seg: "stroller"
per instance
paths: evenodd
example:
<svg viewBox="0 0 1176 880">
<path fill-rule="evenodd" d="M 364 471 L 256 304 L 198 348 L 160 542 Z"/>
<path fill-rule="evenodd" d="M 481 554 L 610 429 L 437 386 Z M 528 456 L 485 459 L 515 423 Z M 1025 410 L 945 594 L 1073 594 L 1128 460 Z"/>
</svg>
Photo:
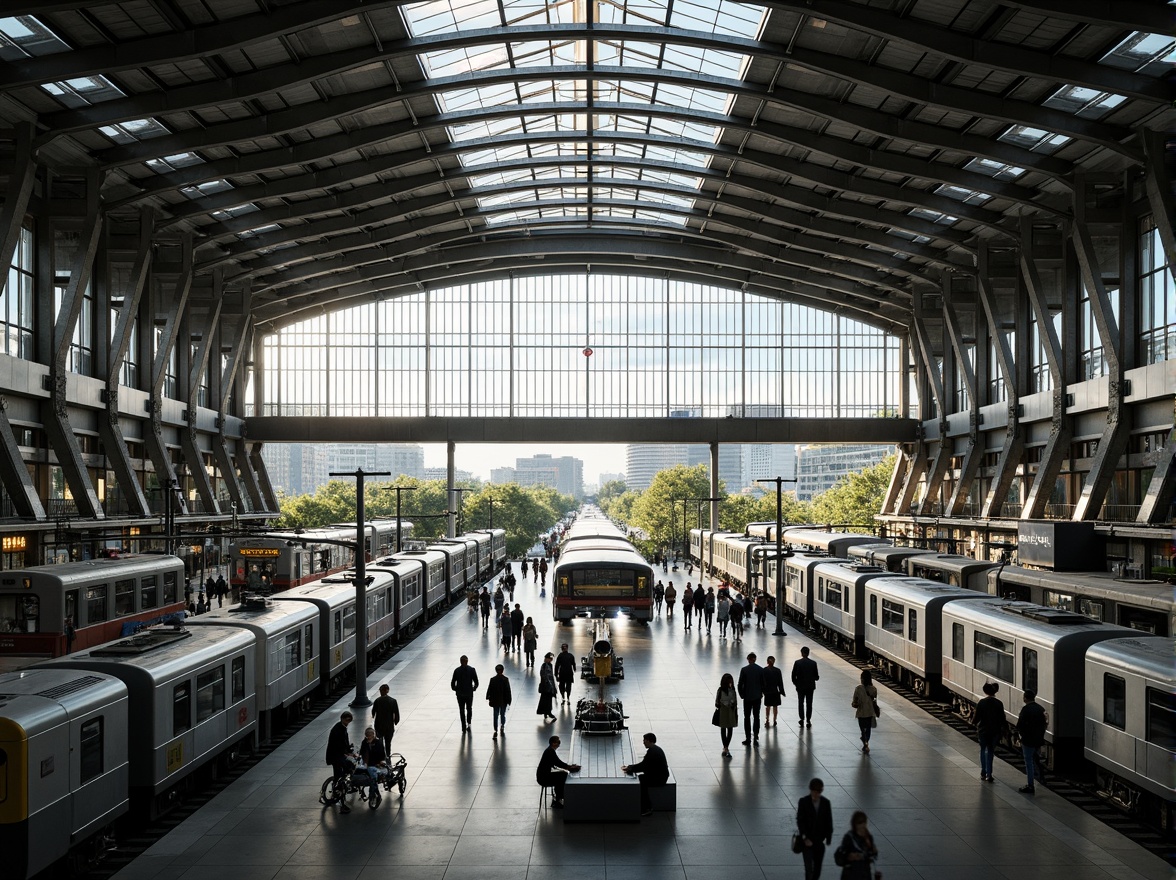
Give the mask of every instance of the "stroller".
<svg viewBox="0 0 1176 880">
<path fill-rule="evenodd" d="M 336 780 L 334 776 L 329 776 L 321 786 L 319 801 L 323 805 L 332 806 L 343 801 L 350 795 L 358 793 L 361 800 L 367 801 L 370 809 L 377 809 L 382 799 L 379 790 L 390 793 L 394 786 L 398 788 L 399 794 L 402 798 L 406 789 L 406 782 L 404 773 L 407 763 L 405 758 L 400 753 L 393 753 L 389 758 L 388 767 L 379 770 L 376 795 L 372 798 L 368 798 L 368 791 L 371 785 L 368 769 L 361 764 L 353 765 L 350 772 Z"/>
</svg>

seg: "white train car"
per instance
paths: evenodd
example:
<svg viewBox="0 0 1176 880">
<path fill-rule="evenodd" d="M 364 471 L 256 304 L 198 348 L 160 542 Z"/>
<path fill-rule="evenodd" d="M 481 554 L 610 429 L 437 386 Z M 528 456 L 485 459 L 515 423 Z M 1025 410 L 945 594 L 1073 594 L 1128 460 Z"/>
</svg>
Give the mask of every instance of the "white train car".
<svg viewBox="0 0 1176 880">
<path fill-rule="evenodd" d="M 462 580 L 467 591 L 476 589 L 479 585 L 478 542 L 467 534 L 453 539 L 438 539 L 436 543 L 452 543 L 464 548 L 464 573 Z"/>
<path fill-rule="evenodd" d="M 826 562 L 811 567 L 811 578 L 816 591 L 812 598 L 812 621 L 817 630 L 825 639 L 848 648 L 858 655 L 863 653 L 866 617 L 863 612 L 866 583 L 887 574 L 883 568 L 848 562 Z"/>
<path fill-rule="evenodd" d="M 1083 741 L 1085 690 L 1084 662 L 1087 649 L 1104 640 L 1130 637 L 1138 634 L 1127 628 L 1096 622 L 1082 615 L 1032 604 L 986 597 L 979 600 L 947 603 L 941 612 L 945 643 L 942 681 L 962 715 L 969 718 L 987 680 L 999 682 L 1009 723 L 1015 723 L 1025 690 L 1036 690 L 1037 700 L 1049 714 L 1046 742 L 1068 752 Z"/>
<path fill-rule="evenodd" d="M 320 685 L 319 615 L 314 606 L 304 603 L 280 603 L 263 597 L 249 596 L 237 606 L 220 608 L 186 620 L 187 626 L 192 629 L 216 628 L 222 632 L 227 629 L 243 629 L 257 639 L 254 679 L 257 683 L 258 710 L 262 713 L 262 735 L 264 739 L 275 726 L 274 714 L 295 707 L 299 700 L 310 695 Z"/>
<path fill-rule="evenodd" d="M 393 607 L 397 637 L 402 638 L 419 628 L 425 620 L 425 592 L 427 581 L 427 570 L 422 559 L 400 556 L 388 556 L 370 563 L 366 566 L 366 571 L 374 577 L 377 571 L 390 574 L 395 585 Z"/>
<path fill-rule="evenodd" d="M 128 753 L 129 703 L 126 685 L 113 675 L 64 669 L 36 669 L 0 675 L 0 825 L 0 851 L 4 854 L 5 876 L 25 880 L 44 870 L 72 851 L 83 865 L 91 851 L 101 851 L 96 842 L 128 808 Z"/>
<path fill-rule="evenodd" d="M 435 618 L 448 608 L 448 588 L 447 567 L 448 557 L 440 550 L 419 549 L 421 550 L 406 550 L 393 556 L 398 559 L 410 559 L 419 562 L 423 568 L 422 583 L 424 610 L 427 619 Z"/>
<path fill-rule="evenodd" d="M 766 547 L 760 539 L 743 535 L 742 533 L 717 533 L 713 538 L 714 552 L 714 566 L 719 574 L 739 589 L 763 589 L 762 585 L 755 583 L 763 569 L 763 559 L 754 553 L 755 548 Z M 770 551 L 774 553 L 774 545 Z"/>
<path fill-rule="evenodd" d="M 849 558 L 832 558 L 822 555 L 800 553 L 784 559 L 783 580 L 785 599 L 785 613 L 805 624 L 812 620 L 814 613 L 814 604 L 815 584 L 813 572 L 817 565 L 828 563 L 850 563 Z M 775 559 L 769 559 L 766 566 L 766 581 L 769 585 L 773 595 L 776 588 L 777 578 L 777 564 Z"/>
<path fill-rule="evenodd" d="M 255 634 L 243 628 L 212 626 L 153 629 L 42 664 L 38 669 L 80 669 L 117 677 L 126 685 L 130 720 L 128 734 L 129 784 L 132 806 L 140 805 L 156 816 L 171 790 L 190 781 L 191 774 L 248 739 L 257 731 L 259 712 Z"/>
<path fill-rule="evenodd" d="M 943 634 L 941 612 L 945 603 L 968 599 L 985 599 L 984 594 L 926 579 L 897 576 L 880 576 L 865 583 L 865 626 L 864 647 L 871 661 L 888 675 L 909 685 L 920 694 L 938 695 L 942 689 Z"/>
<path fill-rule="evenodd" d="M 883 543 L 877 535 L 832 532 L 809 528 L 789 528 L 783 531 L 783 543 L 795 551 L 812 553 L 819 552 L 830 556 L 843 557 L 847 556 L 849 548 L 857 545 Z"/>
<path fill-rule="evenodd" d="M 445 563 L 445 578 L 447 587 L 446 602 L 451 605 L 465 595 L 467 586 L 466 577 L 466 549 L 464 545 L 456 542 L 438 541 L 426 544 L 426 550 L 442 553 Z"/>
<path fill-rule="evenodd" d="M 924 554 L 909 556 L 904 561 L 907 576 L 923 578 L 975 590 L 984 593 L 988 593 L 988 572 L 999 564 L 956 554 Z"/>
<path fill-rule="evenodd" d="M 905 574 L 904 560 L 913 556 L 933 555 L 934 551 L 926 549 L 907 547 L 900 547 L 887 543 L 875 543 L 855 545 L 848 548 L 847 554 L 851 559 L 858 560 L 866 564 L 879 566 L 894 574 Z"/>
<path fill-rule="evenodd" d="M 1116 801 L 1136 813 L 1144 813 L 1153 818 L 1165 817 L 1168 830 L 1173 824 L 1172 805 L 1176 798 L 1176 664 L 1176 639 L 1170 637 L 1142 636 L 1101 642 L 1088 649 L 1085 662 L 1086 684 L 1084 756 L 1095 765 L 1101 788 Z"/>
</svg>

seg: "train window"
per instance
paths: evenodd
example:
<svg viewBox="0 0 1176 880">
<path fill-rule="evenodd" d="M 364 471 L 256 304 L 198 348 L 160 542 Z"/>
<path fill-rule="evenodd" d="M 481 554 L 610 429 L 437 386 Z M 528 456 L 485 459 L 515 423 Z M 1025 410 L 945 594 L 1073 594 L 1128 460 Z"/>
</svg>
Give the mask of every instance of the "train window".
<svg viewBox="0 0 1176 880">
<path fill-rule="evenodd" d="M 158 593 L 157 578 L 154 576 L 148 576 L 141 579 L 140 589 L 141 601 L 140 607 L 145 610 L 158 607 Z"/>
<path fill-rule="evenodd" d="M 1024 648 L 1022 651 L 1022 691 L 1032 690 L 1036 692 L 1038 689 L 1038 653 L 1035 649 Z"/>
<path fill-rule="evenodd" d="M 197 681 L 197 724 L 202 723 L 225 709 L 225 674 L 223 665 L 199 674 Z"/>
<path fill-rule="evenodd" d="M 283 672 L 294 669 L 301 665 L 301 648 L 300 633 L 296 631 L 286 635 L 283 644 Z"/>
<path fill-rule="evenodd" d="M 959 623 L 952 623 L 952 659 L 959 662 L 963 662 L 965 658 L 965 630 L 963 625 Z"/>
<path fill-rule="evenodd" d="M 245 658 L 242 656 L 236 658 L 232 661 L 231 672 L 232 702 L 235 704 L 245 699 L 246 691 L 245 668 Z"/>
<path fill-rule="evenodd" d="M 0 632 L 11 633 L 35 633 L 39 631 L 39 607 L 40 597 L 32 594 L 9 594 L 0 596 Z"/>
<path fill-rule="evenodd" d="M 178 596 L 178 578 L 175 572 L 164 573 L 164 588 L 163 603 L 167 605 L 176 603 Z"/>
<path fill-rule="evenodd" d="M 1104 613 L 1105 607 L 1102 601 L 1085 598 L 1079 598 L 1078 603 L 1079 612 L 1085 616 L 1100 622 L 1104 620 Z"/>
<path fill-rule="evenodd" d="M 79 591 L 75 589 L 65 592 L 64 611 L 64 618 L 72 620 L 77 627 L 81 625 L 78 614 L 78 607 Z"/>
<path fill-rule="evenodd" d="M 356 616 L 354 604 L 343 608 L 343 613 L 342 626 L 344 639 L 354 636 L 356 627 Z"/>
<path fill-rule="evenodd" d="M 333 624 L 332 628 L 333 632 L 333 638 L 331 644 L 336 645 L 342 641 L 342 614 L 340 610 L 333 613 Z"/>
<path fill-rule="evenodd" d="M 1168 751 L 1176 751 L 1176 694 L 1147 687 L 1147 742 L 1154 744 Z"/>
<path fill-rule="evenodd" d="M 307 659 L 313 658 L 315 654 L 314 649 L 314 633 L 313 624 L 306 624 L 304 627 L 304 652 Z"/>
<path fill-rule="evenodd" d="M 882 605 L 882 630 L 902 636 L 904 629 L 905 606 L 883 598 Z"/>
<path fill-rule="evenodd" d="M 115 616 L 123 616 L 134 613 L 135 609 L 134 604 L 135 579 L 125 579 L 115 581 L 114 589 L 115 597 Z"/>
<path fill-rule="evenodd" d="M 976 630 L 974 634 L 974 664 L 976 669 L 994 678 L 1010 683 L 1014 683 L 1014 643 Z"/>
<path fill-rule="evenodd" d="M 185 682 L 173 688 L 173 737 L 191 729 L 191 682 Z"/>
<path fill-rule="evenodd" d="M 871 594 L 869 604 L 869 623 L 873 626 L 877 626 L 878 620 L 878 598 L 876 594 Z"/>
<path fill-rule="evenodd" d="M 1103 719 L 1106 724 L 1125 730 L 1126 720 L 1126 684 L 1125 679 L 1111 674 L 1104 674 L 1104 696 Z"/>
<path fill-rule="evenodd" d="M 1074 596 L 1071 594 L 1047 589 L 1043 591 L 1043 604 L 1047 607 L 1055 608 L 1061 610 L 1070 611 L 1074 611 Z"/>
<path fill-rule="evenodd" d="M 110 617 L 107 605 L 108 588 L 107 584 L 86 588 L 86 619 L 87 625 L 105 621 Z"/>
<path fill-rule="evenodd" d="M 85 784 L 101 775 L 104 769 L 104 732 L 103 717 L 98 717 L 84 723 L 80 729 L 80 759 L 79 763 L 80 779 L 80 784 Z"/>
<path fill-rule="evenodd" d="M 908 626 L 907 639 L 912 642 L 917 642 L 918 638 L 917 619 L 917 611 L 911 608 L 908 612 Z"/>
<path fill-rule="evenodd" d="M 834 581 L 829 581 L 825 583 L 825 590 L 824 601 L 828 604 L 840 609 L 842 604 L 842 585 Z"/>
</svg>

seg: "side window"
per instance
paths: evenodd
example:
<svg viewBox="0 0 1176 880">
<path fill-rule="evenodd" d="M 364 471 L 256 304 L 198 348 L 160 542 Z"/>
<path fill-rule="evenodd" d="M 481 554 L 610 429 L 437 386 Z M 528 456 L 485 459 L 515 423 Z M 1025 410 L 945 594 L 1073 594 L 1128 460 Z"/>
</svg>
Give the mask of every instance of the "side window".
<svg viewBox="0 0 1176 880">
<path fill-rule="evenodd" d="M 354 636 L 355 632 L 355 620 L 356 616 L 354 604 L 343 608 L 343 635 L 344 639 Z"/>
<path fill-rule="evenodd" d="M 176 572 L 164 573 L 164 594 L 163 598 L 164 604 L 172 604 L 176 603 L 178 595 L 178 590 L 177 586 L 178 580 Z"/>
<path fill-rule="evenodd" d="M 140 586 L 141 602 L 141 608 L 145 610 L 158 607 L 158 589 L 156 575 L 142 577 Z"/>
<path fill-rule="evenodd" d="M 869 604 L 869 623 L 873 626 L 877 626 L 878 618 L 878 596 L 875 594 L 871 594 Z"/>
<path fill-rule="evenodd" d="M 332 645 L 338 645 L 342 640 L 342 615 L 340 611 L 335 611 L 333 615 L 333 634 Z"/>
<path fill-rule="evenodd" d="M 1010 684 L 1014 682 L 1014 643 L 976 630 L 974 634 L 974 664 L 976 669 L 992 677 Z"/>
<path fill-rule="evenodd" d="M 199 674 L 197 680 L 197 723 L 202 723 L 225 709 L 225 674 L 223 666 L 219 666 L 214 669 Z"/>
<path fill-rule="evenodd" d="M 231 671 L 232 702 L 236 703 L 245 699 L 246 693 L 245 656 L 235 658 L 232 662 Z"/>
<path fill-rule="evenodd" d="M 1147 701 L 1147 725 L 1146 740 L 1168 751 L 1176 751 L 1176 694 L 1150 688 L 1146 690 Z"/>
<path fill-rule="evenodd" d="M 115 616 L 124 616 L 135 613 L 134 595 L 135 591 L 135 579 L 126 579 L 115 581 Z"/>
<path fill-rule="evenodd" d="M 75 589 L 65 592 L 64 611 L 64 618 L 72 618 L 75 628 L 80 628 L 84 622 L 79 619 L 78 610 L 79 591 Z"/>
<path fill-rule="evenodd" d="M 173 737 L 191 729 L 191 682 L 184 682 L 173 689 Z"/>
<path fill-rule="evenodd" d="M 92 624 L 105 621 L 109 618 L 109 611 L 107 605 L 108 585 L 99 585 L 86 589 L 86 624 Z"/>
<path fill-rule="evenodd" d="M 301 654 L 301 646 L 300 635 L 297 631 L 289 634 L 285 637 L 285 656 L 286 654 L 285 670 L 290 670 L 300 666 L 302 661 Z"/>
<path fill-rule="evenodd" d="M 1022 690 L 1032 690 L 1036 692 L 1038 689 L 1038 653 L 1035 649 L 1023 648 L 1022 653 Z"/>
<path fill-rule="evenodd" d="M 313 658 L 315 654 L 314 647 L 314 629 L 313 624 L 306 624 L 304 627 L 304 651 L 307 659 Z"/>
<path fill-rule="evenodd" d="M 1104 694 L 1103 719 L 1105 723 L 1120 729 L 1125 729 L 1126 715 L 1126 686 L 1125 679 L 1111 674 L 1104 674 Z"/>
<path fill-rule="evenodd" d="M 963 662 L 965 658 L 965 633 L 963 624 L 959 623 L 952 623 L 952 659 L 956 661 Z"/>
<path fill-rule="evenodd" d="M 882 627 L 885 631 L 901 636 L 904 630 L 904 617 L 905 607 L 901 604 L 883 598 L 882 605 Z"/>
<path fill-rule="evenodd" d="M 84 723 L 80 730 L 80 783 L 83 785 L 101 775 L 104 769 L 104 728 L 103 717 L 100 716 Z"/>
<path fill-rule="evenodd" d="M 917 615 L 917 611 L 914 609 L 908 609 L 908 640 L 912 642 L 917 642 L 918 638 Z"/>
</svg>

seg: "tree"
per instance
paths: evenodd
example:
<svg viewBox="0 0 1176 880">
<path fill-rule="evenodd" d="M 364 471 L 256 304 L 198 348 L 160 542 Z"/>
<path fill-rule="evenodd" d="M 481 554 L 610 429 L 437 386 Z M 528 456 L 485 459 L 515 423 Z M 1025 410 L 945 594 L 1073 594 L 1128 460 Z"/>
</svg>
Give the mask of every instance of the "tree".
<svg viewBox="0 0 1176 880">
<path fill-rule="evenodd" d="M 681 524 L 675 512 L 680 499 L 705 498 L 710 496 L 710 480 L 707 466 L 701 464 L 693 467 L 679 465 L 659 472 L 653 479 L 650 486 L 633 505 L 630 524 L 639 528 L 647 534 L 646 551 L 652 551 L 669 546 L 674 536 L 681 543 Z M 695 502 L 687 502 L 687 517 L 688 527 L 693 527 L 690 517 L 694 512 Z M 703 522 L 709 522 L 704 511 Z"/>
<path fill-rule="evenodd" d="M 812 517 L 815 522 L 833 525 L 845 525 L 874 528 L 874 517 L 880 513 L 894 467 L 895 457 L 889 456 L 881 462 L 860 472 L 847 475 L 830 489 L 814 498 L 811 504 Z"/>
<path fill-rule="evenodd" d="M 507 552 L 510 557 L 520 557 L 535 543 L 539 534 L 549 529 L 569 510 L 575 508 L 575 500 L 544 486 L 521 487 L 514 483 L 488 486 L 476 493 L 467 493 L 463 503 L 463 518 L 465 531 L 487 528 L 491 521 L 491 497 L 493 501 L 493 524 L 495 528 L 503 528 L 507 534 Z"/>
<path fill-rule="evenodd" d="M 613 497 L 607 506 L 601 505 L 601 509 L 609 518 L 622 523 L 629 524 L 633 521 L 633 508 L 640 498 L 642 493 L 632 490 L 627 490 L 623 494 Z"/>
<path fill-rule="evenodd" d="M 390 490 L 395 486 L 411 488 L 415 491 L 401 493 L 400 516 L 413 525 L 413 537 L 425 539 L 442 537 L 447 534 L 448 520 L 446 514 L 449 508 L 447 483 L 443 480 L 422 480 L 402 475 L 390 482 L 372 483 L 366 492 L 365 514 L 368 519 L 396 517 L 396 492 Z"/>
<path fill-rule="evenodd" d="M 603 483 L 597 493 L 597 504 L 604 511 L 612 500 L 624 494 L 627 490 L 624 481 L 618 480 L 611 480 Z"/>
</svg>

